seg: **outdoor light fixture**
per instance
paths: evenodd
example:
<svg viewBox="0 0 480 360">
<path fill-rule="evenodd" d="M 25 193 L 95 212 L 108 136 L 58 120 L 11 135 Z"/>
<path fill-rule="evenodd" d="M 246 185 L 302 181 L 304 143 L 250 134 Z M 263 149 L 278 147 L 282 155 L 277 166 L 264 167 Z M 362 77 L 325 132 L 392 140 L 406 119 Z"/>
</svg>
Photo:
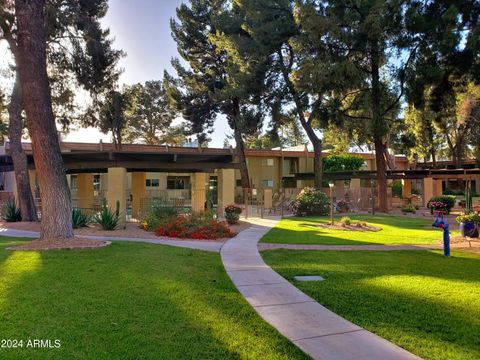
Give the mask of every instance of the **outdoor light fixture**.
<svg viewBox="0 0 480 360">
<path fill-rule="evenodd" d="M 333 206 L 333 194 L 332 190 L 334 186 L 334 183 L 332 182 L 329 183 L 330 193 L 331 211 L 330 210 L 331 221 L 331 225 L 334 225 L 334 219 L 333 214 L 334 210 Z"/>
</svg>

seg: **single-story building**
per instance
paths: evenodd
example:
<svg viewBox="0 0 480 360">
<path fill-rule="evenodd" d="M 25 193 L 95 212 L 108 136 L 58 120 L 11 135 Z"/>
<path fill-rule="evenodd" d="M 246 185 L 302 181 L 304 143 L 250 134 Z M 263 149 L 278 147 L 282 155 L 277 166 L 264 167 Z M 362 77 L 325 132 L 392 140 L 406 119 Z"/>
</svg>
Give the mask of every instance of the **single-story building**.
<svg viewBox="0 0 480 360">
<path fill-rule="evenodd" d="M 139 217 L 141 211 L 154 200 L 169 202 L 177 206 L 190 207 L 194 210 L 202 210 L 208 201 L 220 209 L 231 203 L 257 202 L 267 209 L 275 208 L 275 203 L 293 198 L 303 187 L 313 185 L 313 153 L 305 146 L 283 149 L 262 150 L 258 149 L 247 149 L 246 154 L 250 180 L 250 190 L 241 188 L 239 166 L 234 149 L 178 147 L 132 144 L 124 144 L 119 151 L 110 143 L 83 143 L 61 142 L 61 148 L 74 206 L 81 208 L 98 208 L 105 199 L 110 206 L 119 202 L 121 209 L 135 218 Z M 434 195 L 440 195 L 447 183 L 453 179 L 480 179 L 480 172 L 468 163 L 469 169 L 449 170 L 446 163 L 443 169 L 413 169 L 405 156 L 392 154 L 389 162 L 394 168 L 386 174 L 391 181 L 397 179 L 402 181 L 404 199 L 411 199 L 413 192 L 420 195 L 418 202 L 425 204 Z M 334 195 L 336 199 L 348 198 L 359 206 L 368 206 L 374 186 L 375 170 L 375 157 L 373 153 L 356 153 L 364 159 L 364 166 L 360 171 L 325 174 L 326 180 L 334 182 Z M 0 187 L 3 197 L 17 194 L 8 141 L 0 150 Z M 30 143 L 24 143 L 23 147 L 28 157 L 30 178 L 33 192 L 38 199 L 39 191 Z M 479 194 L 480 181 L 476 181 L 475 188 Z"/>
</svg>

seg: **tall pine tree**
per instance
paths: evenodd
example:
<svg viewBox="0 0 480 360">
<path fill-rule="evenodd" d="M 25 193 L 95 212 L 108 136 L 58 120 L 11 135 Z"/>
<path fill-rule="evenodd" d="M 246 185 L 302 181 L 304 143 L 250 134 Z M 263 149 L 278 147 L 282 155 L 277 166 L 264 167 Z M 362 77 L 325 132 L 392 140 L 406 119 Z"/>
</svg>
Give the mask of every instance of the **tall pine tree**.
<svg viewBox="0 0 480 360">
<path fill-rule="evenodd" d="M 192 133 L 203 134 L 203 138 L 211 129 L 218 113 L 225 115 L 232 130 L 236 143 L 236 154 L 240 164 L 241 182 L 243 188 L 250 188 L 250 183 L 245 154 L 245 136 L 253 133 L 262 125 L 261 92 L 264 86 L 264 72 L 256 71 L 249 73 L 242 72 L 235 59 L 227 49 L 229 45 L 224 34 L 233 32 L 238 36 L 246 35 L 236 21 L 236 17 L 229 5 L 229 1 L 215 0 L 191 0 L 190 5 L 182 4 L 177 10 L 178 22 L 173 19 L 171 25 L 173 37 L 177 44 L 179 54 L 189 65 L 188 69 L 181 65 L 180 60 L 174 60 L 172 64 L 178 75 L 177 80 L 165 73 L 164 82 L 172 103 L 190 124 Z"/>
</svg>

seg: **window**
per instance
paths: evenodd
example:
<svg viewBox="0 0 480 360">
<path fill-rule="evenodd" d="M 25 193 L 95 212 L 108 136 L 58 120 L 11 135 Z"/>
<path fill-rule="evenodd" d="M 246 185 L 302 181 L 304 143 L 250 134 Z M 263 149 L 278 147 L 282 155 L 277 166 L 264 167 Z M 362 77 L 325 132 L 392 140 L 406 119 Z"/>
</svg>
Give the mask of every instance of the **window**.
<svg viewBox="0 0 480 360">
<path fill-rule="evenodd" d="M 266 188 L 270 188 L 274 186 L 274 181 L 272 180 L 262 180 L 262 187 Z"/>
<path fill-rule="evenodd" d="M 242 186 L 241 181 L 241 179 L 237 179 L 236 182 L 236 187 L 241 187 Z"/>
<path fill-rule="evenodd" d="M 283 173 L 284 175 L 288 175 L 296 173 L 298 168 L 298 158 L 285 158 L 283 164 Z"/>
<path fill-rule="evenodd" d="M 167 177 L 167 189 L 173 190 L 176 189 L 189 189 L 190 183 L 190 178 L 188 177 L 174 176 L 171 176 Z"/>
<path fill-rule="evenodd" d="M 159 187 L 159 179 L 146 179 L 146 186 L 149 187 Z"/>
<path fill-rule="evenodd" d="M 262 165 L 265 166 L 274 166 L 274 159 L 272 158 L 267 158 L 265 159 L 266 158 L 262 159 Z"/>
<path fill-rule="evenodd" d="M 294 178 L 284 178 L 283 181 L 283 187 L 286 188 L 296 188 L 297 186 L 297 180 Z"/>
</svg>

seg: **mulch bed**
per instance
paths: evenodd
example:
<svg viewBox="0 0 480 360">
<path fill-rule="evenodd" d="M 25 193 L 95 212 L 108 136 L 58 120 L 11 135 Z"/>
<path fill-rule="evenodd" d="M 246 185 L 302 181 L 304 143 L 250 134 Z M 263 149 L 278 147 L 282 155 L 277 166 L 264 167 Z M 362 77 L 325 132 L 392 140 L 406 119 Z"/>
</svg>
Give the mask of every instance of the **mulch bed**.
<svg viewBox="0 0 480 360">
<path fill-rule="evenodd" d="M 21 250 L 25 251 L 32 250 L 43 250 L 66 249 L 90 249 L 101 248 L 109 245 L 112 243 L 109 241 L 89 240 L 77 238 L 73 238 L 71 239 L 66 239 L 62 240 L 56 239 L 49 240 L 49 239 L 40 240 L 36 240 L 20 245 L 7 248 L 9 250 Z"/>
<path fill-rule="evenodd" d="M 355 223 L 350 225 L 343 225 L 337 222 L 333 225 L 329 224 L 318 224 L 317 226 L 321 228 L 329 229 L 334 230 L 355 231 L 370 232 L 377 232 L 381 230 L 381 228 L 379 227 L 372 226 L 367 224 L 363 224 L 357 225 L 359 223 Z"/>
</svg>

